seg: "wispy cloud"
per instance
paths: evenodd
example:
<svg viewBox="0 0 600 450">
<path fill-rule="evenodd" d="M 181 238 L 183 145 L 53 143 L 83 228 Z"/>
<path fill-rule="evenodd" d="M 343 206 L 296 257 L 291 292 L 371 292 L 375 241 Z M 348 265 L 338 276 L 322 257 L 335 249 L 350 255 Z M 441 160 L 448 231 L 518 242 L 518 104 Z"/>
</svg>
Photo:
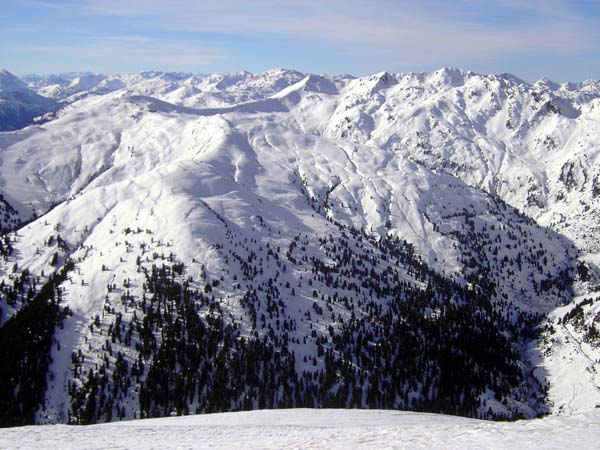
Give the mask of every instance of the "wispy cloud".
<svg viewBox="0 0 600 450">
<path fill-rule="evenodd" d="M 255 36 L 269 34 L 290 38 L 345 45 L 345 51 L 369 49 L 383 55 L 395 55 L 419 63 L 437 61 L 442 56 L 446 59 L 472 57 L 496 57 L 508 53 L 525 53 L 533 51 L 571 53 L 590 45 L 588 34 L 589 24 L 559 0 L 509 0 L 489 1 L 459 0 L 455 2 L 428 1 L 419 3 L 405 0 L 381 0 L 377 1 L 343 0 L 287 2 L 278 0 L 256 0 L 252 2 L 237 0 L 223 0 L 216 2 L 185 0 L 158 1 L 154 0 L 84 0 L 81 4 L 88 14 L 143 17 L 157 28 L 181 31 Z M 474 8 L 481 11 L 502 7 L 513 11 L 512 20 L 497 24 L 490 24 L 471 12 Z"/>
<path fill-rule="evenodd" d="M 19 5 L 23 6 L 48 9 L 57 10 L 64 9 L 67 4 L 63 2 L 54 2 L 39 0 L 19 0 Z"/>
<path fill-rule="evenodd" d="M 98 38 L 81 39 L 72 43 L 58 45 L 46 44 L 21 45 L 18 50 L 25 53 L 43 55 L 47 58 L 53 54 L 59 57 L 78 62 L 80 68 L 97 71 L 106 71 L 107 66 L 117 71 L 135 71 L 148 68 L 175 70 L 197 71 L 209 65 L 214 64 L 226 58 L 224 51 L 218 48 L 205 47 L 192 42 L 168 41 L 153 39 L 143 36 L 106 36 Z"/>
<path fill-rule="evenodd" d="M 0 33 L 5 35 L 7 34 L 26 33 L 30 32 L 35 31 L 35 27 L 27 26 L 10 26 L 6 27 L 0 27 Z M 0 16 L 0 20 L 4 17 Z"/>
<path fill-rule="evenodd" d="M 218 0 L 5 0 L 8 5 L 16 5 L 22 21 L 11 21 L 10 26 L 40 26 L 38 33 L 12 32 L 13 43 L 8 44 L 11 33 L 3 32 L 0 44 L 5 53 L 24 42 L 34 45 L 61 46 L 64 55 L 81 58 L 87 65 L 94 63 L 92 53 L 96 54 L 97 66 L 108 61 L 112 71 L 135 66 L 160 67 L 170 70 L 215 70 L 248 68 L 254 70 L 283 65 L 311 71 L 332 70 L 360 73 L 375 70 L 415 70 L 451 65 L 494 71 L 527 71 L 534 74 L 534 65 L 551 67 L 558 61 L 597 60 L 598 53 L 600 6 L 592 0 L 408 0 Z M 517 62 L 512 67 L 507 61 Z"/>
</svg>

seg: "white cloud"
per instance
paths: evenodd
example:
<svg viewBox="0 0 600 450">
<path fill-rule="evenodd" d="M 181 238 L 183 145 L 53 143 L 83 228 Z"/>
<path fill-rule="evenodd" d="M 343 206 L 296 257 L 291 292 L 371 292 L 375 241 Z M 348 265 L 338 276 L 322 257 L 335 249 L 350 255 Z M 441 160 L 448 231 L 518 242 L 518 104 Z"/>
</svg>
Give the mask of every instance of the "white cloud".
<svg viewBox="0 0 600 450">
<path fill-rule="evenodd" d="M 109 36 L 100 38 L 75 41 L 71 44 L 51 45 L 22 45 L 19 50 L 31 54 L 42 54 L 46 57 L 50 54 L 54 54 L 58 57 L 70 60 L 80 68 L 84 67 L 87 70 L 103 71 L 110 67 L 117 71 L 134 71 L 151 68 L 166 70 L 196 71 L 226 59 L 226 55 L 222 49 L 205 47 L 190 42 L 158 40 L 136 35 L 126 36 Z"/>
<path fill-rule="evenodd" d="M 63 8 L 64 8 L 64 4 L 58 3 L 53 3 L 48 1 L 36 0 L 22 0 L 18 2 L 21 6 L 25 6 L 38 8 L 53 9 L 57 10 Z"/>
<path fill-rule="evenodd" d="M 155 28 L 189 32 L 220 33 L 242 36 L 257 36 L 272 35 L 338 46 L 342 52 L 366 52 L 372 55 L 403 57 L 408 63 L 423 64 L 446 60 L 462 60 L 466 58 L 491 58 L 514 53 L 544 52 L 573 53 L 589 46 L 589 25 L 584 18 L 578 16 L 560 0 L 505 0 L 489 1 L 461 0 L 454 2 L 417 2 L 405 0 L 392 1 L 338 0 L 321 1 L 311 0 L 292 2 L 277 0 L 222 0 L 215 2 L 188 0 L 173 0 L 166 2 L 155 0 L 84 0 L 81 5 L 88 14 L 117 15 L 142 20 Z M 496 24 L 479 21 L 469 8 L 484 9 L 500 6 L 514 10 L 515 23 Z"/>
<path fill-rule="evenodd" d="M 338 0 L 302 0 L 296 1 L 274 0 L 169 0 L 70 0 L 54 4 L 44 0 L 23 0 L 31 4 L 51 8 L 62 5 L 62 15 L 72 18 L 73 28 L 85 36 L 86 31 L 77 28 L 77 22 L 88 23 L 98 20 L 106 25 L 105 33 L 134 33 L 134 36 L 93 40 L 93 34 L 101 35 L 103 31 L 90 31 L 86 42 L 66 46 L 69 53 L 88 59 L 91 52 L 112 63 L 121 63 L 115 70 L 122 70 L 125 64 L 184 70 L 197 70 L 222 61 L 239 50 L 236 46 L 244 38 L 256 38 L 256 51 L 269 58 L 269 40 L 279 40 L 290 48 L 285 64 L 293 64 L 297 52 L 301 59 L 306 48 L 327 47 L 327 54 L 343 58 L 347 69 L 362 71 L 380 68 L 403 70 L 418 67 L 438 67 L 442 65 L 482 66 L 516 56 L 537 57 L 581 54 L 586 51 L 595 50 L 599 35 L 593 20 L 585 17 L 566 0 Z M 223 42 L 222 48 L 209 48 L 201 44 L 207 36 L 211 42 Z M 271 59 L 269 64 L 281 64 Z M 223 34 L 229 38 L 219 40 Z"/>
</svg>

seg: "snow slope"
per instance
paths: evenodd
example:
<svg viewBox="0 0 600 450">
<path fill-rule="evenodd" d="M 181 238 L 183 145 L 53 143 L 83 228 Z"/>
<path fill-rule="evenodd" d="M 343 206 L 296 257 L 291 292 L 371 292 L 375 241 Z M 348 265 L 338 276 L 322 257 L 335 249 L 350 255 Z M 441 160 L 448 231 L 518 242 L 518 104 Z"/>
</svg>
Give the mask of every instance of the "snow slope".
<svg viewBox="0 0 600 450">
<path fill-rule="evenodd" d="M 329 449 L 520 449 L 524 448 L 553 449 L 575 448 L 582 449 L 596 448 L 600 435 L 600 421 L 597 412 L 511 423 L 491 422 L 440 415 L 374 410 L 317 410 L 300 409 L 290 410 L 242 412 L 124 422 L 80 427 L 60 425 L 12 428 L 0 430 L 0 448 L 14 450 L 21 449 L 36 450 L 61 448 L 66 450 L 75 449 L 247 449 L 304 449 L 308 450 Z"/>
<path fill-rule="evenodd" d="M 469 184 L 494 193 L 546 226 L 551 226 L 572 239 L 584 251 L 595 251 L 600 185 L 595 142 L 598 138 L 600 85 L 595 81 L 557 85 L 545 79 L 530 85 L 511 75 L 482 75 L 449 67 L 430 73 L 391 74 L 385 72 L 362 78 L 328 77 L 331 87 L 307 98 L 305 108 L 313 111 L 299 121 L 306 131 L 409 155 L 414 160 L 431 168 L 458 176 Z M 190 108 L 222 107 L 291 94 L 285 89 L 305 79 L 305 74 L 289 70 L 277 69 L 258 74 L 243 72 L 216 74 L 208 76 L 154 72 L 106 76 L 91 74 L 62 75 L 62 85 L 78 88 L 61 98 L 73 101 L 83 95 L 104 94 L 119 89 L 128 89 L 132 94 L 147 96 Z M 57 76 L 28 78 L 31 86 L 39 90 L 57 82 Z"/>
<path fill-rule="evenodd" d="M 598 150 L 594 143 L 598 138 L 598 106 L 600 91 L 597 82 L 558 86 L 542 82 L 530 85 L 508 75 L 480 75 L 455 69 L 443 69 L 428 74 L 381 74 L 354 80 L 346 87 L 333 115 L 327 119 L 325 133 L 330 136 L 367 144 L 405 154 L 428 167 L 458 176 L 469 184 L 494 193 L 546 226 L 550 226 L 569 237 L 584 251 L 597 251 L 595 235 L 598 215 L 598 189 L 594 187 L 598 176 Z"/>
</svg>

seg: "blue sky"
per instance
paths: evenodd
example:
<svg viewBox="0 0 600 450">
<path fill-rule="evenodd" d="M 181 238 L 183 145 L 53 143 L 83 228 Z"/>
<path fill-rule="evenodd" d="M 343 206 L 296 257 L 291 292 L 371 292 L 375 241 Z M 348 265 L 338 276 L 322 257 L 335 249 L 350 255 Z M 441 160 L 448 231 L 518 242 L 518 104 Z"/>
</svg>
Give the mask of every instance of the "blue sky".
<svg viewBox="0 0 600 450">
<path fill-rule="evenodd" d="M 347 73 L 362 75 L 386 70 L 396 72 L 434 70 L 443 66 L 453 66 L 485 73 L 509 72 L 529 81 L 545 77 L 558 81 L 576 81 L 600 77 L 600 0 L 420 0 L 220 0 L 216 1 L 184 0 L 2 0 L 0 11 L 0 66 L 16 74 L 94 71 L 107 73 L 149 70 L 187 71 L 204 73 L 240 70 L 260 71 L 279 66 L 314 73 Z"/>
</svg>

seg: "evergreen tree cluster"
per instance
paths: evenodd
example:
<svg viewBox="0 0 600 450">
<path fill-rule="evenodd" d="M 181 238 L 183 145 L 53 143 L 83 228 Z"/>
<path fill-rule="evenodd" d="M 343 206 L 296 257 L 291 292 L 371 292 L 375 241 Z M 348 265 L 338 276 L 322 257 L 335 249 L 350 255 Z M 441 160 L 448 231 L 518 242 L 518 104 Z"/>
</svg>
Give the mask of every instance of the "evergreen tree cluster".
<svg viewBox="0 0 600 450">
<path fill-rule="evenodd" d="M 66 278 L 67 274 L 72 268 L 72 263 L 67 263 L 56 275 L 50 276 L 48 282 L 42 285 L 39 290 L 32 288 L 35 293 L 25 303 L 14 316 L 7 320 L 0 329 L 0 426 L 13 426 L 34 424 L 36 411 L 44 404 L 49 366 L 51 362 L 51 347 L 59 344 L 54 337 L 56 326 L 61 327 L 65 318 L 70 314 L 68 307 L 60 307 L 61 295 L 60 285 Z"/>
<path fill-rule="evenodd" d="M 585 342 L 597 348 L 600 346 L 600 313 L 594 313 L 591 308 L 598 300 L 598 298 L 586 297 L 576 305 L 561 318 L 559 318 L 558 324 L 571 325 L 581 333 Z"/>
<path fill-rule="evenodd" d="M 10 237 L 6 234 L 0 236 L 0 256 L 6 261 L 11 254 L 12 256 L 13 250 L 13 249 L 12 245 L 10 241 Z"/>
<path fill-rule="evenodd" d="M 15 208 L 5 199 L 4 195 L 0 193 L 0 233 L 4 234 L 18 227 L 20 223 L 19 215 Z"/>
<path fill-rule="evenodd" d="M 208 271 L 209 261 L 180 262 L 175 254 L 159 250 L 173 245 L 155 238 L 149 228 L 127 227 L 123 229 L 125 254 L 120 257 L 126 271 L 102 264 L 102 272 L 115 272 L 106 290 L 103 313 L 89 319 L 87 335 L 73 348 L 68 385 L 70 423 L 84 424 L 114 420 L 205 412 L 291 407 L 393 408 L 446 413 L 491 419 L 512 419 L 546 412 L 546 386 L 534 377 L 524 349 L 537 334 L 542 315 L 520 310 L 512 301 L 517 295 L 527 300 L 564 298 L 570 291 L 573 268 L 554 269 L 563 263 L 534 235 L 535 225 L 525 217 L 512 213 L 500 200 L 490 199 L 490 216 L 477 215 L 473 209 L 424 212 L 439 233 L 451 237 L 465 266 L 461 274 L 443 275 L 424 263 L 413 245 L 392 235 L 377 235 L 335 221 L 330 196 L 335 184 L 318 197 L 311 196 L 305 179 L 301 180 L 304 197 L 327 231 L 314 238 L 305 233 L 285 238 L 259 215 L 254 215 L 251 227 L 242 230 L 206 205 L 224 227 L 224 239 L 211 247 L 222 261 L 222 272 Z M 14 319 L 25 311 L 37 296 L 40 279 L 14 265 L 9 280 L 0 290 Z M 52 265 L 57 266 L 67 257 L 69 246 L 57 233 L 45 242 L 53 251 Z M 26 424 L 32 419 L 32 408 L 44 406 L 39 394 L 20 414 Z M 51 338 L 49 324 L 42 324 L 38 333 Z M 0 248 L 11 249 L 9 238 L 0 242 Z M 28 323 L 22 319 L 11 330 Z M 15 397 L 12 406 L 24 403 Z M 50 361 L 49 346 L 44 361 Z M 42 388 L 41 374 L 36 386 Z"/>
<path fill-rule="evenodd" d="M 557 263 L 557 257 L 550 249 L 534 239 L 533 233 L 540 233 L 538 229 L 529 218 L 513 210 L 508 214 L 508 206 L 499 199 L 493 198 L 488 208 L 491 214 L 505 219 L 502 224 L 492 223 L 466 208 L 456 213 L 441 217 L 443 225 L 436 226 L 436 230 L 445 235 L 450 235 L 455 241 L 454 247 L 460 252 L 463 265 L 464 278 L 473 284 L 481 284 L 485 279 L 502 299 L 508 299 L 511 293 L 518 292 L 520 297 L 534 300 L 542 297 L 564 299 L 569 298 L 572 291 L 571 287 L 575 273 L 573 265 L 554 271 Z M 576 251 L 571 244 L 565 246 L 575 258 Z M 465 225 L 457 227 L 457 222 Z"/>
<path fill-rule="evenodd" d="M 227 273 L 218 279 L 192 280 L 186 273 L 186 267 L 171 254 L 168 258 L 154 254 L 164 262 L 147 266 L 137 256 L 138 269 L 145 279 L 141 298 L 129 294 L 130 280 L 124 279 L 120 297 L 114 286 L 109 286 L 103 319 L 93 319 L 89 329 L 104 342 L 93 364 L 84 364 L 84 354 L 73 354 L 73 379 L 70 385 L 72 423 L 90 423 L 125 418 L 286 407 L 394 408 L 455 414 L 491 419 L 523 417 L 523 404 L 539 414 L 545 412 L 545 388 L 532 378 L 523 353 L 528 340 L 535 336 L 541 315 L 523 312 L 497 294 L 495 283 L 488 279 L 477 261 L 473 269 L 479 268 L 477 284 L 466 284 L 434 272 L 422 261 L 411 244 L 394 237 L 378 237 L 331 221 L 332 232 L 313 241 L 300 233 L 285 247 L 250 237 L 240 237 L 228 227 L 226 244 L 218 247 L 228 265 Z M 231 293 L 236 293 L 243 315 L 230 307 Z M 277 234 L 263 222 L 261 226 L 275 238 Z"/>
</svg>

